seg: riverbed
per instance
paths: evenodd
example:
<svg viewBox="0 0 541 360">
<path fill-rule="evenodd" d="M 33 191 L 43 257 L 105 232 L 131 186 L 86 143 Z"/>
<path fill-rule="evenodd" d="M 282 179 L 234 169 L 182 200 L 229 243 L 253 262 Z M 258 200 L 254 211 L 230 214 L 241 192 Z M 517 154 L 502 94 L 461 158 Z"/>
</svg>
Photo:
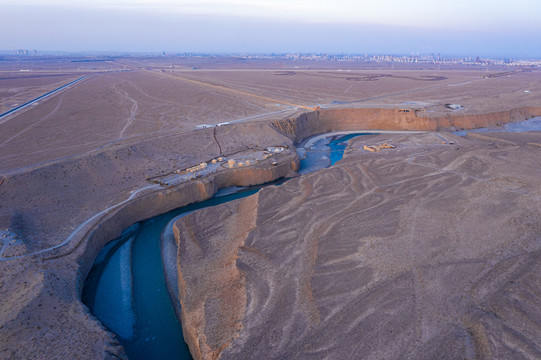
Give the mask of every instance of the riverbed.
<svg viewBox="0 0 541 360">
<path fill-rule="evenodd" d="M 183 338 L 182 329 L 175 313 L 175 309 L 168 293 L 164 273 L 160 244 L 161 235 L 168 223 L 174 218 L 205 207 L 213 206 L 254 194 L 263 187 L 271 184 L 278 185 L 285 180 L 252 187 L 223 189 L 209 200 L 186 206 L 135 224 L 124 230 L 120 237 L 110 242 L 101 250 L 85 283 L 83 291 L 83 301 L 100 321 L 117 336 L 130 359 L 192 359 Z M 298 151 L 301 156 L 301 167 L 298 174 L 305 174 L 325 168 L 334 164 L 342 158 L 348 141 L 354 137 L 373 133 L 352 133 L 347 134 L 328 134 L 307 142 Z"/>
</svg>

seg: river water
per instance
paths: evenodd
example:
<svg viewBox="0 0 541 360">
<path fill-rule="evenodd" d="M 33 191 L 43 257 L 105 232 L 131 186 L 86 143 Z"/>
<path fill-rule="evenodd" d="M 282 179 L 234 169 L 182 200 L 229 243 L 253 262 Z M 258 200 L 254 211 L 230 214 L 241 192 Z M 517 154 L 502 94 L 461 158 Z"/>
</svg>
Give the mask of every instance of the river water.
<svg viewBox="0 0 541 360">
<path fill-rule="evenodd" d="M 252 195 L 268 184 L 246 188 L 237 188 L 221 191 L 209 200 L 186 206 L 135 224 L 124 230 L 120 237 L 108 243 L 100 252 L 84 285 L 82 300 L 99 320 L 116 335 L 124 347 L 129 359 L 191 359 L 190 353 L 183 339 L 181 326 L 178 320 L 166 287 L 160 243 L 161 235 L 170 220 L 185 213 Z M 301 156 L 301 167 L 299 173 L 304 174 L 330 166 L 341 159 L 349 139 L 366 133 L 323 137 L 298 151 L 306 156 Z M 281 184 L 284 180 L 270 184 Z"/>
</svg>

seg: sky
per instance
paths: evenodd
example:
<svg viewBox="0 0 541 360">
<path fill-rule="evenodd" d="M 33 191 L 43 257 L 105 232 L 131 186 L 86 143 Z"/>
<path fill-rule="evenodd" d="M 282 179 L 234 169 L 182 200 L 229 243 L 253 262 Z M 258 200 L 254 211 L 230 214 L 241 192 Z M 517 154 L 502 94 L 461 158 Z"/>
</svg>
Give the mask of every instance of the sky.
<svg viewBox="0 0 541 360">
<path fill-rule="evenodd" d="M 261 0 L 210 0 L 206 1 L 174 0 L 0 0 L 0 50 L 25 49 L 43 51 L 165 52 L 170 53 L 196 52 L 201 53 L 255 53 L 288 52 L 427 55 L 431 54 L 515 57 L 541 57 L 541 0 L 459 0 L 447 1 L 425 0 Z"/>
</svg>

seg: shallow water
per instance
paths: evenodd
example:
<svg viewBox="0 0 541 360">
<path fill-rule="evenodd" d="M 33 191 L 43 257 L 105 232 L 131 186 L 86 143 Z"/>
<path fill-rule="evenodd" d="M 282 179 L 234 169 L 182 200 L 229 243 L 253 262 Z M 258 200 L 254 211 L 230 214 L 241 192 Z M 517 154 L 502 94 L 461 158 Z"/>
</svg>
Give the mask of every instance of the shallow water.
<svg viewBox="0 0 541 360">
<path fill-rule="evenodd" d="M 465 136 L 469 132 L 479 133 L 494 132 L 520 132 L 537 131 L 541 131 L 541 117 L 536 117 L 523 121 L 504 124 L 503 126 L 498 126 L 468 130 L 463 130 L 454 132 L 454 134 L 461 136 Z"/>
<path fill-rule="evenodd" d="M 334 137 L 332 141 L 329 143 L 330 153 L 330 164 L 331 166 L 343 158 L 345 148 L 347 147 L 349 140 L 358 136 L 363 135 L 373 135 L 370 133 L 355 133 L 353 134 L 349 134 L 347 135 Z"/>
<path fill-rule="evenodd" d="M 244 188 L 235 187 L 221 190 L 211 199 L 177 209 L 131 226 L 124 231 L 120 237 L 107 244 L 99 254 L 87 279 L 83 291 L 83 301 L 102 323 L 117 335 L 127 354 L 130 359 L 192 359 L 183 338 L 181 326 L 178 320 L 166 286 L 160 246 L 162 232 L 171 219 L 185 213 L 252 195 L 268 184 Z M 306 158 L 301 160 L 301 169 L 299 173 L 304 174 L 330 166 L 341 159 L 348 140 L 363 133 L 338 136 L 331 136 L 319 140 L 306 151 Z M 286 180 L 279 180 L 270 184 L 279 185 Z"/>
<path fill-rule="evenodd" d="M 306 148 L 301 148 L 297 151 L 301 159 L 301 164 L 299 174 L 305 174 L 325 168 L 335 164 L 335 163 L 343 158 L 344 151 L 349 140 L 355 137 L 363 135 L 373 135 L 373 133 L 352 133 L 354 134 L 340 135 L 335 136 L 333 135 L 319 139 L 310 146 Z"/>
</svg>

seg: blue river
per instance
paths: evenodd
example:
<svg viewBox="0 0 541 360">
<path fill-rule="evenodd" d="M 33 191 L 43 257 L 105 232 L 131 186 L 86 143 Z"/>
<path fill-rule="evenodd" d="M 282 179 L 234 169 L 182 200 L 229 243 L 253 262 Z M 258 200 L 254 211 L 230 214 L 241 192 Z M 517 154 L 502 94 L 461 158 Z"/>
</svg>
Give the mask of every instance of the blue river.
<svg viewBox="0 0 541 360">
<path fill-rule="evenodd" d="M 116 334 L 130 359 L 192 359 L 188 349 L 183 339 L 182 330 L 166 287 L 161 250 L 161 235 L 170 220 L 185 213 L 252 195 L 268 184 L 245 188 L 237 188 L 234 193 L 221 191 L 209 200 L 186 206 L 135 224 L 124 230 L 120 237 L 108 243 L 100 252 L 84 285 L 82 299 L 96 317 L 109 329 Z M 301 159 L 301 174 L 316 171 L 334 164 L 342 158 L 349 139 L 367 133 L 359 133 L 340 136 L 328 136 L 317 141 L 309 148 L 305 150 L 305 158 Z M 270 184 L 279 185 L 288 179 L 283 179 Z"/>
</svg>

